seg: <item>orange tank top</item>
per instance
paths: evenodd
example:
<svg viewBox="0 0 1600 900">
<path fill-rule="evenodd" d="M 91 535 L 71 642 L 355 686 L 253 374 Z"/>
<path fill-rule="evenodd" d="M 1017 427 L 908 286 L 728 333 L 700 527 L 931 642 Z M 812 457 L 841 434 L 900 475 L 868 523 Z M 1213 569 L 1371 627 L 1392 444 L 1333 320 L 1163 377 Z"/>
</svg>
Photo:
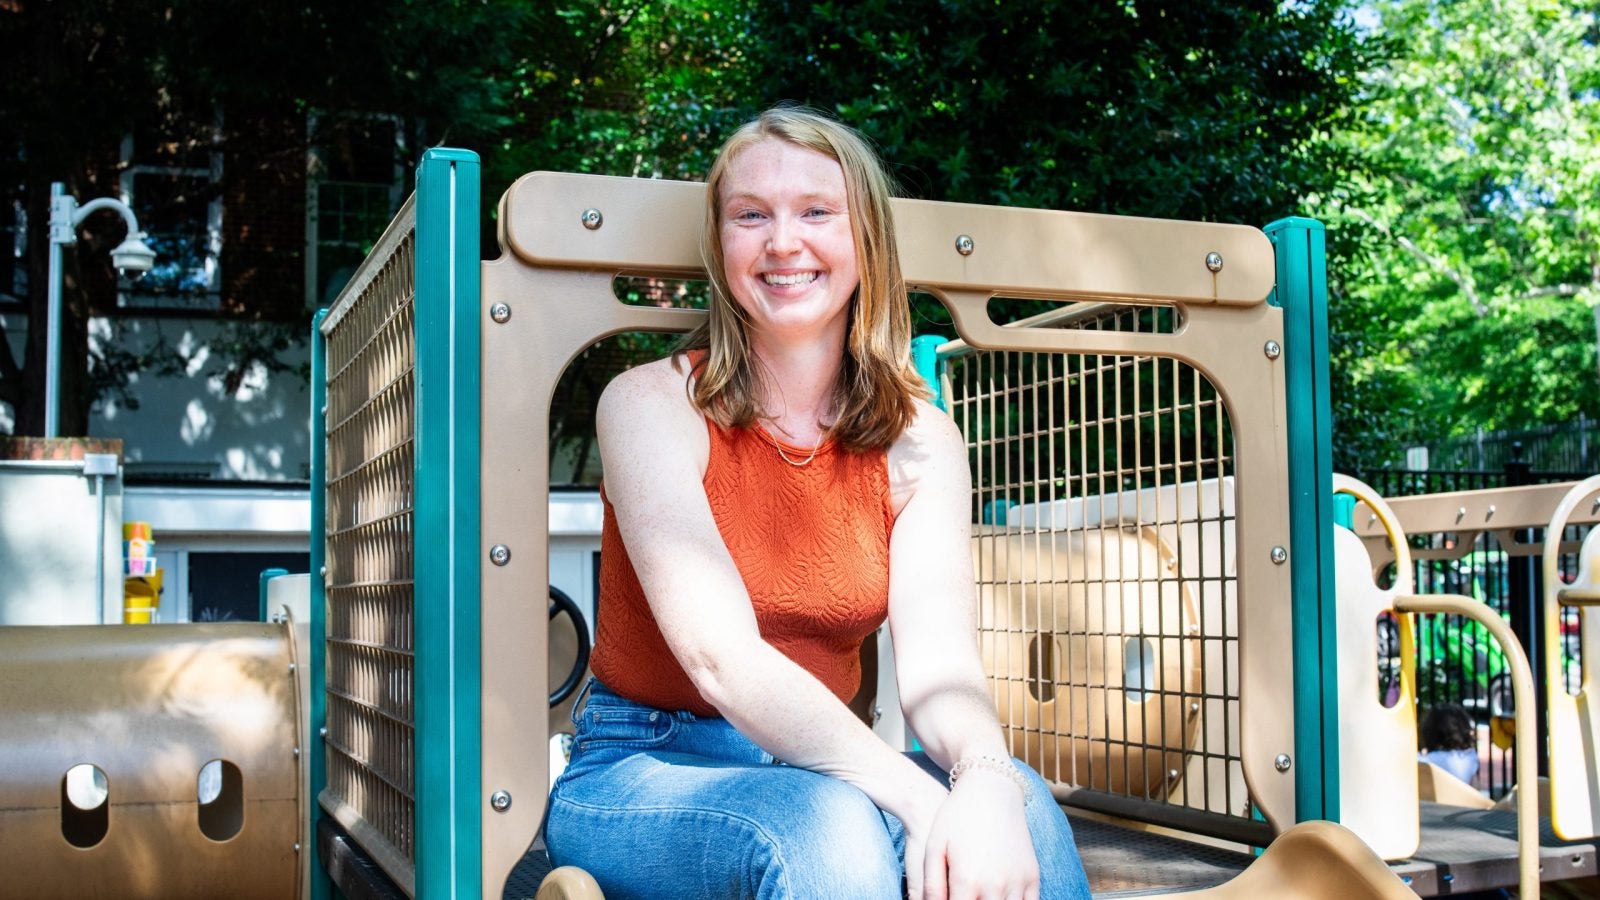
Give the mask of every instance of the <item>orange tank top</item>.
<svg viewBox="0 0 1600 900">
<path fill-rule="evenodd" d="M 710 453 L 703 483 L 717 527 L 747 588 L 762 638 L 812 674 L 846 704 L 856 695 L 861 677 L 859 651 L 864 639 L 880 626 L 888 613 L 889 537 L 893 522 L 886 451 L 850 452 L 826 441 L 806 465 L 796 466 L 780 457 L 779 448 L 793 461 L 804 460 L 811 450 L 781 443 L 758 426 L 725 430 L 708 421 Z M 593 673 L 621 696 L 658 708 L 714 716 L 719 713 L 702 698 L 665 643 L 619 534 L 613 508 L 602 487 L 604 515 Z"/>
</svg>

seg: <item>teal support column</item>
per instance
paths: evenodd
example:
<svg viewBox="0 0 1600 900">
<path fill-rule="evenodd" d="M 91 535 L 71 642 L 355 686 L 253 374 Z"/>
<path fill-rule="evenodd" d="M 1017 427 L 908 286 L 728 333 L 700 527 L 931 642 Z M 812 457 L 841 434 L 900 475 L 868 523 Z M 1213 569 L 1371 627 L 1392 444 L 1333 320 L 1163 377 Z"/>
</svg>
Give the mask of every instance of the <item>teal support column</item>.
<svg viewBox="0 0 1600 900">
<path fill-rule="evenodd" d="M 289 574 L 288 570 L 281 568 L 269 568 L 259 573 L 258 590 L 259 614 L 259 621 L 265 622 L 269 621 L 273 611 L 269 609 L 269 582 L 274 578 Z"/>
<path fill-rule="evenodd" d="M 1336 618 L 1333 557 L 1333 510 L 1325 228 L 1319 221 L 1290 217 L 1268 225 L 1264 230 L 1276 249 L 1276 286 L 1268 301 L 1284 310 L 1284 366 L 1288 428 L 1288 466 L 1289 470 L 1295 720 L 1296 820 L 1339 820 L 1338 685 L 1334 643 Z"/>
<path fill-rule="evenodd" d="M 927 384 L 933 394 L 932 401 L 941 411 L 948 412 L 947 403 L 942 391 L 942 364 L 937 355 L 937 348 L 948 341 L 948 338 L 936 335 L 923 335 L 912 339 L 912 353 L 914 366 Z"/>
<path fill-rule="evenodd" d="M 322 736 L 326 720 L 326 584 L 324 575 L 326 560 L 326 448 L 327 426 L 325 414 L 327 391 L 326 342 L 321 330 L 328 310 L 317 311 L 312 323 L 310 392 L 311 396 L 309 436 L 310 446 L 310 532 L 309 536 L 310 608 L 308 627 L 310 696 L 307 700 L 311 745 L 309 755 L 309 796 L 304 803 L 309 819 L 306 835 L 309 846 L 301 851 L 310 853 L 310 900 L 332 900 L 334 889 L 318 847 L 317 824 L 321 816 L 319 798 L 326 785 L 326 756 Z"/>
<path fill-rule="evenodd" d="M 477 898 L 482 894 L 481 813 L 486 800 L 481 789 L 479 474 L 480 413 L 479 226 L 480 165 L 475 153 L 438 147 L 425 153 L 418 171 L 415 263 L 416 397 L 414 508 L 415 698 L 416 896 L 428 898 Z"/>
</svg>

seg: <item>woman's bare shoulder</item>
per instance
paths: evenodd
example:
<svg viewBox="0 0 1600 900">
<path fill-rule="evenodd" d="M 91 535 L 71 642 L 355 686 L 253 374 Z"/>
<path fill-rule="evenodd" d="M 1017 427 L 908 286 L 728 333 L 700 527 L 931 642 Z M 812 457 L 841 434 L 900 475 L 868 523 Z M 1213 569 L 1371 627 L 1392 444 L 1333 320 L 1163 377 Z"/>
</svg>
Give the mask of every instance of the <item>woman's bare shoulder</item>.
<svg viewBox="0 0 1600 900">
<path fill-rule="evenodd" d="M 916 417 L 889 449 L 890 486 L 892 503 L 897 514 L 920 488 L 936 482 L 954 486 L 967 476 L 965 444 L 962 434 L 951 417 L 927 401 L 916 400 Z"/>
<path fill-rule="evenodd" d="M 596 422 L 603 455 L 620 440 L 629 445 L 639 444 L 690 442 L 686 449 L 697 451 L 706 438 L 703 418 L 688 397 L 690 369 L 687 359 L 669 357 L 631 368 L 614 377 L 601 394 L 596 411 Z"/>
</svg>

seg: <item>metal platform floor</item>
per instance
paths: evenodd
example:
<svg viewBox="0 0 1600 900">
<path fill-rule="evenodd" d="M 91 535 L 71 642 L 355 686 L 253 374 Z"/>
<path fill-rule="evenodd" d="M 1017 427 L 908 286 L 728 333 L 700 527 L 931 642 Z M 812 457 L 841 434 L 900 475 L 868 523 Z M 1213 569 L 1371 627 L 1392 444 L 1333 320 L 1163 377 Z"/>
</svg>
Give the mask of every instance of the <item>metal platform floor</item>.
<svg viewBox="0 0 1600 900">
<path fill-rule="evenodd" d="M 1095 897 L 1117 898 L 1202 889 L 1228 881 L 1254 861 L 1250 855 L 1109 824 L 1068 813 Z M 1421 845 L 1414 858 L 1389 864 L 1421 897 L 1447 896 L 1516 885 L 1515 814 L 1507 811 L 1475 810 L 1425 803 L 1421 809 L 1423 832 Z M 348 897 L 366 900 L 403 896 L 345 835 L 325 818 L 319 831 L 324 858 Z M 1542 819 L 1543 882 L 1598 876 L 1596 842 L 1561 842 Z M 507 884 L 504 898 L 532 898 L 550 865 L 541 840 L 519 863 Z"/>
</svg>

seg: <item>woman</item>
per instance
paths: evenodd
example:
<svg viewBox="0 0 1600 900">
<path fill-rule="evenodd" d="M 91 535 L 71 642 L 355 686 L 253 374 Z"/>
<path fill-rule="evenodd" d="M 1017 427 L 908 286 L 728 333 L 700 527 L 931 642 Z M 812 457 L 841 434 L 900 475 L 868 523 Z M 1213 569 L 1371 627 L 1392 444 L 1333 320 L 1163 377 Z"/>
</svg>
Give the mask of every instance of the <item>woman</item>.
<svg viewBox="0 0 1600 900">
<path fill-rule="evenodd" d="M 976 645 L 966 450 L 952 421 L 932 407 L 909 359 L 909 311 L 894 244 L 887 178 L 864 140 L 845 126 L 807 111 L 779 107 L 741 128 L 724 145 L 708 179 L 707 254 L 713 293 L 709 320 L 674 357 L 627 371 L 606 388 L 596 415 L 606 477 L 599 629 L 588 703 L 579 714 L 572 761 L 553 791 L 546 837 L 555 863 L 586 867 L 610 897 L 896 898 L 1088 896 L 1067 823 L 1038 775 L 1010 758 L 988 695 Z M 888 615 L 903 709 L 927 753 L 901 755 L 879 739 L 845 706 L 860 685 L 858 648 Z"/>
</svg>

